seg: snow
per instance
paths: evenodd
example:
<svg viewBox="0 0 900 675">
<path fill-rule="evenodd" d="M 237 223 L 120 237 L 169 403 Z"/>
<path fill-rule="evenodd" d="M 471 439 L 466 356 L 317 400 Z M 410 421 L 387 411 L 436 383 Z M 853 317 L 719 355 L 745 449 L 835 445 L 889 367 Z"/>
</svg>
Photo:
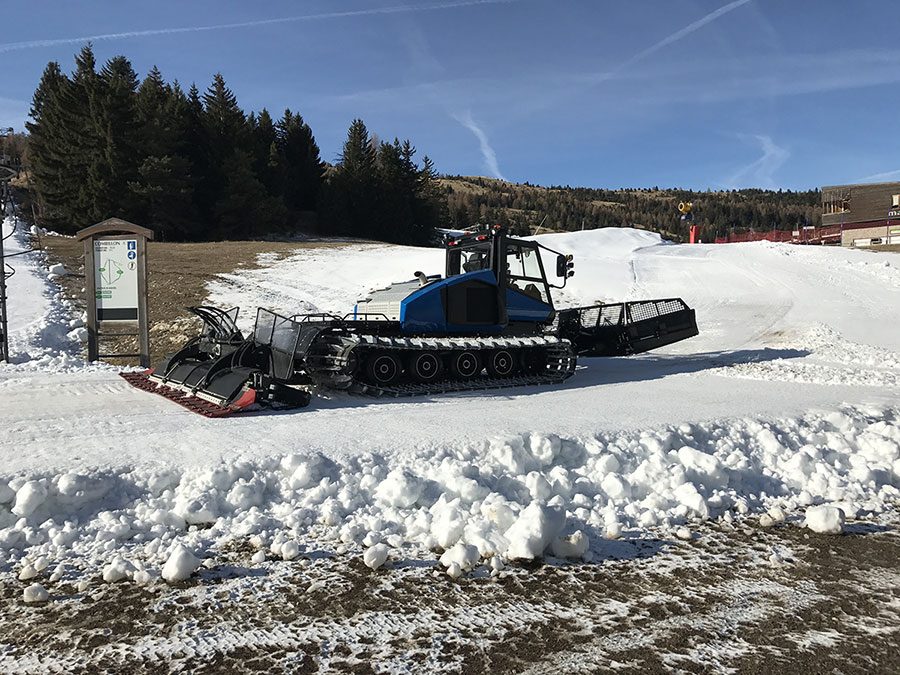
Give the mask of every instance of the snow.
<svg viewBox="0 0 900 675">
<path fill-rule="evenodd" d="M 806 509 L 804 525 L 814 532 L 822 534 L 840 534 L 843 530 L 844 520 L 844 515 L 841 509 L 831 505 L 822 505 L 818 506 L 812 506 Z"/>
<path fill-rule="evenodd" d="M 654 353 L 632 358 L 584 359 L 575 376 L 561 386 L 385 401 L 328 393 L 304 411 L 209 420 L 127 386 L 110 366 L 86 366 L 77 355 L 79 322 L 52 282 L 39 254 L 15 258 L 13 363 L 1 367 L 0 452 L 0 572 L 30 581 L 54 566 L 54 577 L 77 583 L 98 572 L 106 582 L 184 581 L 234 541 L 252 544 L 254 565 L 296 564 L 315 549 L 337 556 L 358 556 L 374 570 L 392 557 L 429 559 L 456 579 L 483 566 L 496 576 L 509 561 L 547 557 L 588 560 L 609 539 L 655 536 L 691 540 L 697 524 L 710 519 L 729 524 L 750 517 L 761 526 L 803 524 L 815 531 L 831 531 L 846 518 L 869 519 L 896 507 L 900 496 L 900 331 L 900 266 L 881 264 L 887 254 L 762 243 L 724 246 L 675 246 L 636 229 L 539 236 L 545 245 L 576 256 L 576 275 L 558 296 L 560 305 L 680 295 L 697 310 L 701 336 Z M 290 314 L 305 311 L 345 312 L 371 288 L 443 268 L 440 250 L 353 243 L 339 247 L 303 249 L 285 259 L 267 259 L 268 268 L 224 275 L 209 287 L 212 302 L 242 305 L 246 322 L 257 304 Z"/>
<path fill-rule="evenodd" d="M 75 326 L 69 323 L 79 321 L 73 318 L 74 306 L 64 298 L 61 290 L 55 285 L 48 283 L 48 272 L 43 254 L 37 252 L 32 254 L 21 254 L 31 248 L 30 239 L 23 225 L 10 216 L 4 219 L 0 231 L 5 238 L 4 253 L 9 257 L 6 262 L 16 271 L 7 281 L 7 304 L 10 359 L 13 365 L 28 362 L 26 369 L 31 370 L 35 367 L 52 368 L 58 370 L 72 369 L 84 363 L 70 353 L 76 343 L 68 334 Z"/>
<path fill-rule="evenodd" d="M 460 571 L 467 571 L 472 569 L 481 559 L 481 555 L 478 548 L 472 545 L 459 542 L 444 552 L 439 559 L 440 564 L 449 569 L 455 565 Z"/>
<path fill-rule="evenodd" d="M 284 543 L 279 547 L 279 552 L 283 559 L 287 561 L 295 559 L 300 554 L 300 546 L 296 541 L 292 540 Z"/>
<path fill-rule="evenodd" d="M 190 577 L 200 566 L 202 561 L 190 550 L 179 543 L 172 551 L 165 563 L 162 569 L 162 578 L 171 583 L 182 581 Z"/>
<path fill-rule="evenodd" d="M 49 593 L 40 583 L 35 583 L 26 587 L 23 591 L 23 600 L 27 603 L 33 603 L 46 602 L 49 598 Z"/>
<path fill-rule="evenodd" d="M 894 507 L 900 478 L 894 471 L 898 410 L 844 408 L 838 415 L 828 412 L 764 423 L 751 419 L 594 436 L 589 442 L 532 433 L 515 436 L 498 436 L 465 448 L 424 449 L 404 459 L 365 454 L 331 459 L 312 455 L 303 466 L 317 466 L 316 480 L 296 482 L 297 461 L 291 455 L 215 466 L 162 471 L 153 466 L 46 474 L 21 483 L 15 494 L 42 495 L 27 516 L 0 515 L 0 561 L 12 562 L 30 556 L 20 575 L 67 559 L 103 567 L 103 579 L 111 582 L 134 577 L 139 562 L 145 570 L 161 569 L 164 580 L 181 580 L 201 564 L 191 550 L 215 550 L 231 541 L 251 539 L 259 550 L 252 561 L 263 564 L 267 550 L 287 561 L 300 556 L 299 540 L 335 550 L 339 544 L 363 551 L 367 564 L 381 565 L 389 546 L 427 557 L 435 552 L 447 569 L 455 562 L 462 573 L 495 557 L 530 560 L 550 553 L 561 558 L 582 558 L 601 537 L 617 538 L 625 530 L 660 529 L 682 539 L 684 526 L 710 518 L 728 520 L 746 511 L 761 513 L 772 524 L 799 519 L 805 508 L 808 527 L 817 528 L 813 503 L 842 503 L 842 508 L 866 518 Z M 807 470 L 798 470 L 796 458 L 807 452 L 817 442 L 819 459 Z M 517 463 L 508 462 L 514 448 Z"/>
<path fill-rule="evenodd" d="M 406 470 L 396 469 L 389 473 L 386 479 L 380 483 L 375 491 L 376 498 L 385 505 L 404 508 L 413 505 L 420 498 L 422 491 L 422 482 L 415 476 Z"/>
<path fill-rule="evenodd" d="M 387 560 L 389 552 L 389 548 L 384 544 L 378 543 L 367 548 L 363 555 L 363 561 L 366 566 L 374 570 L 380 568 Z"/>
<path fill-rule="evenodd" d="M 552 552 L 554 556 L 561 558 L 579 559 L 584 557 L 588 550 L 589 545 L 589 541 L 585 534 L 580 530 L 577 531 L 567 536 L 556 539 L 552 544 Z"/>
<path fill-rule="evenodd" d="M 131 563 L 120 556 L 116 556 L 109 565 L 104 568 L 102 576 L 104 582 L 109 583 L 115 583 L 126 579 L 133 576 L 136 571 L 135 567 Z M 163 567 L 163 574 L 166 574 L 166 567 Z"/>
<path fill-rule="evenodd" d="M 538 501 L 533 501 L 522 510 L 514 524 L 503 534 L 510 544 L 504 552 L 510 559 L 524 559 L 529 560 L 542 556 L 549 545 L 562 530 L 566 521 L 565 511 L 559 506 L 544 505 Z"/>
<path fill-rule="evenodd" d="M 30 516 L 45 500 L 48 493 L 46 487 L 39 481 L 32 480 L 24 483 L 15 493 L 15 503 L 11 510 L 12 513 L 19 516 Z"/>
</svg>

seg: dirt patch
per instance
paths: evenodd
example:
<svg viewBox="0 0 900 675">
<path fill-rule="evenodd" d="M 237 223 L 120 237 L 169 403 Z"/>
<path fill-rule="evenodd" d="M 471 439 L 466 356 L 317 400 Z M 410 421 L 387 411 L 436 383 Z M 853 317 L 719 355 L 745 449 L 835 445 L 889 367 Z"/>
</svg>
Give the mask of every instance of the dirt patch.
<svg viewBox="0 0 900 675">
<path fill-rule="evenodd" d="M 186 307 L 202 304 L 206 301 L 206 283 L 221 274 L 234 273 L 259 267 L 258 256 L 263 253 L 276 255 L 278 260 L 304 248 L 333 247 L 345 246 L 347 243 L 318 241 L 304 242 L 227 241 L 203 243 L 174 243 L 148 242 L 148 282 L 151 355 L 154 361 L 176 350 L 189 337 L 197 333 L 199 321 L 186 311 Z M 84 273 L 83 244 L 72 238 L 51 236 L 41 238 L 40 243 L 48 254 L 50 264 L 62 263 L 70 273 L 59 280 L 66 296 L 83 310 L 86 305 L 83 289 L 85 281 Z M 117 337 L 104 342 L 103 348 L 123 352 L 137 352 L 137 346 L 134 337 Z M 133 364 L 134 360 L 107 359 L 114 363 Z M 127 332 L 134 329 L 124 329 L 117 332 Z"/>
<path fill-rule="evenodd" d="M 893 525 L 854 525 L 842 536 L 821 536 L 792 525 L 769 529 L 707 525 L 690 542 L 638 539 L 607 543 L 592 564 L 570 564 L 559 561 L 510 567 L 495 579 L 483 567 L 455 582 L 428 560 L 407 559 L 397 550 L 389 567 L 373 572 L 362 565 L 357 551 L 344 557 L 309 548 L 298 560 L 251 563 L 252 550 L 240 545 L 216 552 L 212 568 L 177 586 L 93 583 L 86 593 L 75 593 L 71 580 L 51 589 L 51 602 L 39 607 L 22 604 L 20 582 L 4 583 L 0 633 L 0 667 L 15 666 L 19 672 L 37 672 L 48 664 L 73 672 L 105 669 L 120 672 L 313 672 L 587 673 L 604 672 L 890 673 L 900 670 L 900 537 Z"/>
</svg>

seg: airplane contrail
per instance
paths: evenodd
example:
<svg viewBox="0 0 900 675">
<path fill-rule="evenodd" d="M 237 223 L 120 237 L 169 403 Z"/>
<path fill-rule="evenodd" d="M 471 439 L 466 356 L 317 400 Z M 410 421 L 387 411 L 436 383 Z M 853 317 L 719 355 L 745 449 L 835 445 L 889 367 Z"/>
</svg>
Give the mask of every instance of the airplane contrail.
<svg viewBox="0 0 900 675">
<path fill-rule="evenodd" d="M 520 0 L 453 0 L 453 1 L 421 6 L 403 5 L 302 15 L 205 26 L 179 27 L 132 31 L 66 38 L 37 40 L 0 44 L 0 53 L 51 46 L 109 40 L 118 40 L 139 37 L 243 28 L 285 23 L 346 18 L 355 17 L 439 10 L 482 5 L 509 4 Z"/>
<path fill-rule="evenodd" d="M 506 180 L 500 170 L 496 154 L 485 132 L 474 120 L 469 109 L 460 114 L 452 115 L 456 120 L 466 128 L 473 133 L 479 142 L 480 148 L 485 166 L 495 178 Z"/>
<path fill-rule="evenodd" d="M 620 70 L 653 54 L 665 47 L 678 41 L 724 15 L 750 2 L 752 0 L 735 0 L 704 16 L 647 48 L 636 54 L 618 66 L 615 70 Z"/>
<path fill-rule="evenodd" d="M 617 76 L 628 67 L 656 53 L 665 47 L 682 39 L 724 15 L 750 2 L 752 0 L 735 0 L 709 13 L 632 56 L 608 70 L 603 72 L 594 74 L 591 79 L 597 84 L 611 79 Z"/>
</svg>

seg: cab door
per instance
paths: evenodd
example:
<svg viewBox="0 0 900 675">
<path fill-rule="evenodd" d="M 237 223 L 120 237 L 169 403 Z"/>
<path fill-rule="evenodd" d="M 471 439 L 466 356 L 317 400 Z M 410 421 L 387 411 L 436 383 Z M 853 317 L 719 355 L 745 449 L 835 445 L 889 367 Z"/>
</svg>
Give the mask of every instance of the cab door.
<svg viewBox="0 0 900 675">
<path fill-rule="evenodd" d="M 545 323 L 551 320 L 553 312 L 552 300 L 538 247 L 533 242 L 509 241 L 505 245 L 506 256 L 507 314 L 510 322 Z"/>
</svg>

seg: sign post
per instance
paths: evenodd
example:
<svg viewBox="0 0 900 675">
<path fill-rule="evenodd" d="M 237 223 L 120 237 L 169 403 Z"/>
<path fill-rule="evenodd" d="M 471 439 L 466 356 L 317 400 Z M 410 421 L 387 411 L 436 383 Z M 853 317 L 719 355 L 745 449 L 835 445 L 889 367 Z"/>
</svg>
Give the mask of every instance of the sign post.
<svg viewBox="0 0 900 675">
<path fill-rule="evenodd" d="M 147 304 L 147 281 L 146 242 L 153 239 L 153 231 L 117 218 L 111 218 L 78 232 L 76 238 L 84 243 L 85 287 L 87 303 L 88 359 L 92 362 L 105 357 L 139 357 L 141 366 L 150 367 L 149 326 Z M 100 353 L 101 337 L 133 336 L 138 338 L 139 353 Z M 101 326 L 112 323 L 119 324 L 137 324 L 137 332 L 126 333 L 118 332 L 105 336 L 101 333 Z"/>
</svg>

